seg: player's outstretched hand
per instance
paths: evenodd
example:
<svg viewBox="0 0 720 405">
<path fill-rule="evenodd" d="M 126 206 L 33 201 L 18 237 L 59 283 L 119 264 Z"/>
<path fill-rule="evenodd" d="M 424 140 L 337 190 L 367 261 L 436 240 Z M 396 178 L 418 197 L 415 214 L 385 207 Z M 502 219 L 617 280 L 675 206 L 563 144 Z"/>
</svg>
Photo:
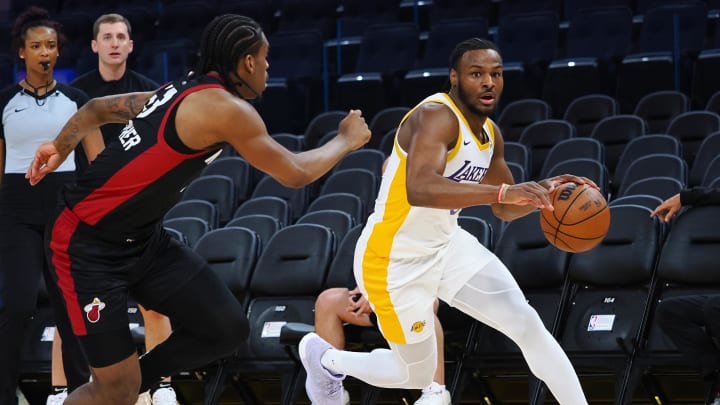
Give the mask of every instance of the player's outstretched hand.
<svg viewBox="0 0 720 405">
<path fill-rule="evenodd" d="M 599 187 L 596 183 L 589 179 L 585 177 L 581 176 L 577 176 L 569 174 L 565 174 L 556 176 L 539 181 L 539 185 L 540 184 L 547 189 L 550 194 L 561 184 L 571 182 L 580 185 L 586 184 L 591 187 L 597 190 L 597 191 L 601 191 Z"/>
<path fill-rule="evenodd" d="M 25 176 L 33 186 L 40 182 L 44 177 L 44 176 L 58 168 L 65 159 L 65 157 L 60 154 L 52 141 L 41 144 L 36 151 L 35 156 Z"/>
<path fill-rule="evenodd" d="M 533 181 L 510 185 L 505 185 L 506 189 L 502 193 L 503 195 L 500 201 L 504 204 L 525 205 L 532 205 L 538 208 L 545 209 L 553 209 L 548 190 L 543 186 Z"/>
<path fill-rule="evenodd" d="M 367 124 L 360 110 L 350 110 L 347 116 L 339 123 L 338 132 L 338 136 L 342 136 L 352 150 L 358 149 L 367 143 L 370 139 L 371 133 Z"/>
</svg>

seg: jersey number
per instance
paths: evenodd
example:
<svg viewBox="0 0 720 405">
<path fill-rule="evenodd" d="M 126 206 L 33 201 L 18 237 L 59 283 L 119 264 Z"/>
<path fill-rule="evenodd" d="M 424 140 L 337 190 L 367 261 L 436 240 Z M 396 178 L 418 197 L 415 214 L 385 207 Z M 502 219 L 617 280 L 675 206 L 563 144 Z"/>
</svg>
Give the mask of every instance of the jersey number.
<svg viewBox="0 0 720 405">
<path fill-rule="evenodd" d="M 167 86 L 162 94 L 162 98 L 159 98 L 157 93 L 155 94 L 149 99 L 144 108 L 137 116 L 136 118 L 144 118 L 153 112 L 159 107 L 168 102 L 177 92 L 177 90 L 172 84 Z"/>
</svg>

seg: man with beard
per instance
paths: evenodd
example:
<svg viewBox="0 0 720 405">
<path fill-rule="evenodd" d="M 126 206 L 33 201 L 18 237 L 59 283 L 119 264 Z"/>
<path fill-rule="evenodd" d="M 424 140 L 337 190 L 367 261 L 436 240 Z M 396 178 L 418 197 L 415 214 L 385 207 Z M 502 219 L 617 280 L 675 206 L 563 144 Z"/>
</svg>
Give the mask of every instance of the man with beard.
<svg viewBox="0 0 720 405">
<path fill-rule="evenodd" d="M 301 360 L 307 371 L 306 391 L 315 405 L 342 404 L 342 381 L 346 374 L 378 387 L 420 389 L 430 384 L 437 364 L 433 304 L 436 297 L 507 335 L 520 347 L 533 373 L 547 384 L 554 397 L 563 405 L 581 405 L 587 402 L 573 367 L 558 343 L 546 329 L 537 313 L 529 304 L 509 271 L 497 257 L 456 223 L 461 208 L 489 203 L 497 217 L 509 221 L 541 208 L 552 209 L 550 195 L 561 183 L 572 182 L 598 188 L 591 180 L 571 175 L 563 175 L 538 181 L 515 184 L 504 158 L 504 143 L 499 128 L 488 118 L 493 112 L 503 89 L 502 60 L 496 45 L 487 40 L 472 38 L 458 44 L 451 54 L 449 76 L 451 91 L 431 95 L 410 111 L 400 123 L 373 213 L 369 218 L 356 246 L 354 270 L 359 287 L 377 315 L 379 326 L 390 347 L 365 353 L 337 350 L 313 332 L 305 336 L 299 346 Z"/>
</svg>

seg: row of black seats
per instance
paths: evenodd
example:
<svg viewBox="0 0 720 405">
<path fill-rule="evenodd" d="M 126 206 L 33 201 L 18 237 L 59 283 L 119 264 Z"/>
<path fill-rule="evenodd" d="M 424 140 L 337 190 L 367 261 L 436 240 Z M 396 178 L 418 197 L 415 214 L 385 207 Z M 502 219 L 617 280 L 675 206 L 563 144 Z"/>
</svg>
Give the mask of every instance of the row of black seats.
<svg viewBox="0 0 720 405">
<path fill-rule="evenodd" d="M 234 12 L 251 16 L 261 23 L 268 33 L 284 30 L 319 28 L 329 37 L 335 36 L 337 22 L 344 26 L 345 35 L 358 35 L 367 26 L 369 21 L 393 22 L 414 21 L 423 29 L 439 20 L 473 15 L 485 17 L 491 26 L 495 26 L 507 16 L 539 12 L 555 13 L 562 21 L 570 21 L 580 10 L 602 6 L 622 7 L 629 9 L 634 16 L 641 19 L 648 10 L 662 3 L 678 3 L 677 0 L 520 0 L 444 0 L 424 1 L 404 0 L 376 1 L 356 0 L 216 0 L 199 2 L 195 0 L 156 0 L 152 1 L 128 0 L 108 0 L 99 4 L 90 0 L 42 0 L 24 1 L 14 0 L 0 17 L 4 21 L 9 21 L 31 3 L 47 8 L 53 14 L 98 13 L 142 7 L 157 19 L 165 14 L 178 14 L 179 19 L 194 12 L 200 21 L 188 21 L 195 25 L 200 24 L 212 13 Z M 707 5 L 709 9 L 719 8 L 716 0 L 710 0 Z"/>
<path fill-rule="evenodd" d="M 713 252 L 720 243 L 720 213 L 715 207 L 696 209 L 682 213 L 668 230 L 649 217 L 649 208 L 633 205 L 617 205 L 610 208 L 613 220 L 608 235 L 600 245 L 591 251 L 572 255 L 558 250 L 548 244 L 538 225 L 538 212 L 510 223 L 494 246 L 490 226 L 479 225 L 479 237 L 506 263 L 528 298 L 566 351 L 582 376 L 610 372 L 617 376 L 616 404 L 629 404 L 641 378 L 653 378 L 657 366 L 681 364 L 677 350 L 653 323 L 653 311 L 656 303 L 664 297 L 681 293 L 705 291 L 719 281 L 712 270 L 715 259 Z M 250 294 L 248 309 L 253 331 L 246 350 L 218 364 L 216 378 L 210 381 L 210 403 L 218 398 L 225 378 L 232 374 L 242 384 L 244 375 L 259 371 L 283 375 L 281 403 L 294 403 L 303 376 L 301 366 L 279 340 L 282 325 L 292 322 L 313 324 L 312 307 L 316 296 L 324 287 L 345 286 L 351 266 L 354 246 L 360 227 L 353 228 L 339 246 L 339 251 L 332 253 L 331 232 L 312 225 L 292 225 L 277 233 L 260 256 L 244 294 Z M 457 323 L 443 321 L 452 317 L 463 317 L 457 314 L 440 314 L 444 324 L 449 330 L 462 325 L 463 350 L 449 353 L 448 361 L 455 364 L 450 390 L 458 401 L 463 395 L 463 382 L 472 378 L 483 379 L 484 395 L 496 402 L 499 394 L 492 391 L 491 377 L 515 369 L 530 375 L 518 349 L 508 340 L 486 326 L 467 320 Z M 529 394 L 529 403 L 544 404 L 545 390 L 538 384 Z M 647 399 L 663 393 L 647 391 Z M 229 243 L 217 241 L 231 248 Z"/>
<path fill-rule="evenodd" d="M 706 133 L 692 133 L 698 139 L 690 141 L 675 134 L 648 134 L 632 131 L 641 124 L 641 120 L 634 116 L 616 116 L 602 120 L 598 127 L 603 130 L 595 133 L 606 137 L 575 137 L 571 135 L 572 127 L 567 121 L 553 120 L 540 121 L 528 127 L 518 141 L 508 141 L 505 145 L 505 157 L 514 173 L 515 181 L 536 180 L 557 174 L 558 170 L 555 166 L 573 159 L 591 159 L 604 166 L 605 174 L 595 179 L 608 196 L 617 194 L 629 181 L 651 176 L 667 176 L 676 178 L 685 186 L 709 185 L 716 177 L 717 172 L 715 160 L 719 151 L 718 141 L 720 132 L 716 129 Z M 637 171 L 640 158 L 647 159 L 654 154 L 668 154 L 665 164 L 672 166 L 664 169 L 660 166 L 652 167 L 626 178 L 628 171 Z"/>
<path fill-rule="evenodd" d="M 325 257 L 331 244 L 313 242 L 307 247 L 288 247 L 289 243 L 297 245 L 297 240 L 320 236 L 321 242 L 327 237 L 321 233 L 314 235 L 301 225 L 295 224 L 283 229 L 271 238 L 267 248 L 273 252 L 263 251 L 252 276 L 249 288 L 251 293 L 259 271 L 274 272 L 273 279 L 276 283 L 281 281 L 282 285 L 273 284 L 273 297 L 265 297 L 259 302 L 249 303 L 248 308 L 251 325 L 251 334 L 247 348 L 243 348 L 235 357 L 219 362 L 213 378 L 209 380 L 205 404 L 215 404 L 223 390 L 224 382 L 227 378 L 260 371 L 281 374 L 281 384 L 280 403 L 285 404 L 297 403 L 298 390 L 302 383 L 304 375 L 297 359 L 297 352 L 293 350 L 288 351 L 281 337 L 281 328 L 289 323 L 312 325 L 314 320 L 314 300 L 323 289 L 335 287 L 346 287 L 352 276 L 352 267 L 355 245 L 363 225 L 353 227 L 340 242 L 329 260 Z M 488 224 L 479 218 L 461 217 L 460 224 L 490 248 L 492 230 Z M 244 384 L 238 392 L 248 399 L 250 387 Z M 276 308 L 281 306 L 283 311 L 267 310 L 268 307 Z M 304 260 L 308 256 L 315 256 L 314 261 Z M 323 282 L 320 274 L 327 270 Z M 264 263 L 272 264 L 272 268 L 264 267 Z M 455 324 L 445 322 L 449 329 Z M 446 316 L 446 321 L 458 315 Z M 250 404 L 260 403 L 250 398 Z M 272 331 L 268 331 L 272 323 L 275 327 Z M 265 260 L 265 254 L 271 257 Z M 445 336 L 454 336 L 450 332 Z"/>
<path fill-rule="evenodd" d="M 208 369 L 213 378 L 208 379 L 205 404 L 217 404 L 226 380 L 231 376 L 240 395 L 250 404 L 259 403 L 252 395 L 252 388 L 242 378 L 259 373 L 280 374 L 282 387 L 280 398 L 282 404 L 297 403 L 296 398 L 303 377 L 302 370 L 298 366 L 296 353 L 288 352 L 280 339 L 281 328 L 288 322 L 312 324 L 314 315 L 313 309 L 316 296 L 326 288 L 347 286 L 352 277 L 352 267 L 355 245 L 363 225 L 353 226 L 341 239 L 329 228 L 323 225 L 302 223 L 290 225 L 276 232 L 260 252 L 256 261 L 247 259 L 257 252 L 256 242 L 250 243 L 245 236 L 255 233 L 247 228 L 230 226 L 212 231 L 201 238 L 194 249 L 205 256 L 212 267 L 238 296 L 246 306 L 251 326 L 251 335 L 247 342 L 236 355 L 228 359 L 224 359 Z M 480 219 L 461 216 L 460 224 L 490 247 L 491 243 L 491 227 Z M 234 236 L 235 233 L 244 235 L 242 239 Z M 205 252 L 209 247 L 214 252 L 210 254 Z"/>
<path fill-rule="evenodd" d="M 188 185 L 181 200 L 169 210 L 165 217 L 166 226 L 177 230 L 186 235 L 188 244 L 192 246 L 202 235 L 211 230 L 226 226 L 245 226 L 255 230 L 265 242 L 274 231 L 295 223 L 312 222 L 340 224 L 344 231 L 335 233 L 342 236 L 349 226 L 364 223 L 374 204 L 385 155 L 375 149 L 361 149 L 348 155 L 329 173 L 315 183 L 299 189 L 285 187 L 276 180 L 254 169 L 242 158 L 236 155 L 221 157 L 209 165 L 201 175 Z M 274 138 L 292 150 L 301 151 L 302 137 L 290 134 L 274 135 Z"/>
<path fill-rule="evenodd" d="M 718 58 L 715 51 L 702 49 L 720 46 L 720 42 L 705 37 L 720 33 L 707 23 L 708 5 L 700 1 L 673 2 L 668 0 L 635 5 L 644 12 L 641 26 L 633 28 L 633 8 L 588 8 L 577 4 L 570 20 L 566 43 L 561 44 L 557 13 L 508 14 L 493 31 L 483 14 L 462 13 L 463 20 L 438 20 L 422 36 L 417 22 L 395 22 L 373 27 L 365 35 L 333 44 L 318 33 L 305 30 L 317 28 L 317 20 L 310 25 L 286 24 L 285 28 L 269 34 L 273 46 L 272 77 L 265 99 L 258 105 L 273 131 L 297 131 L 316 112 L 333 108 L 361 107 L 369 118 L 388 105 L 412 105 L 429 92 L 440 90 L 445 81 L 447 58 L 454 44 L 470 36 L 493 37 L 499 45 L 505 59 L 507 76 L 504 104 L 520 98 L 542 97 L 550 102 L 556 112 L 562 111 L 573 98 L 593 91 L 617 95 L 622 112 L 628 112 L 642 95 L 653 90 L 680 89 L 692 94 L 693 106 L 704 105 L 712 91 L 720 89 L 714 78 Z M 134 23 L 137 48 L 130 65 L 159 82 L 165 82 L 179 76 L 192 67 L 199 32 L 210 17 L 220 11 L 219 6 L 193 2 L 172 2 L 150 6 L 131 3 L 117 5 Z M 78 75 L 96 66 L 96 57 L 88 47 L 95 7 L 82 11 L 69 2 L 58 17 L 66 28 L 69 43 L 57 65 Z M 3 75 L 2 83 L 14 81 L 12 55 L 0 59 Z M 296 9 L 297 14 L 312 8 L 286 0 L 278 6 Z M 468 4 L 450 5 L 438 0 L 438 7 L 467 11 Z M 679 17 L 678 31 L 673 31 L 672 18 Z M 617 63 L 626 55 L 628 59 L 616 67 L 608 66 Z M 691 88 L 684 78 L 691 78 L 696 84 Z M 553 9 L 552 5 L 544 4 L 539 9 Z M 344 4 L 349 13 L 356 7 Z M 457 14 L 438 12 L 449 18 Z M 352 35 L 346 27 L 342 36 Z M 279 13 L 293 15 L 296 11 Z M 670 53 L 677 48 L 681 54 Z M 359 25 L 367 29 L 368 22 Z M 634 31 L 640 31 L 636 41 Z M 609 77 L 612 83 L 602 83 Z"/>
<path fill-rule="evenodd" d="M 692 152 L 706 135 L 717 130 L 716 114 L 720 113 L 720 92 L 714 94 L 705 106 L 705 112 L 690 110 L 689 98 L 682 92 L 669 90 L 650 93 L 644 96 L 635 106 L 632 114 L 621 114 L 616 98 L 602 94 L 590 94 L 573 99 L 566 109 L 557 111 L 544 99 L 523 99 L 510 103 L 499 111 L 494 118 L 501 129 L 506 141 L 517 142 L 525 129 L 532 124 L 552 119 L 561 119 L 575 127 L 558 131 L 567 134 L 558 136 L 593 137 L 610 144 L 610 165 L 612 169 L 626 142 L 638 136 L 648 134 L 670 134 L 681 140 L 694 143 L 685 157 L 692 161 Z M 282 140 L 291 150 L 306 150 L 321 144 L 334 135 L 338 124 L 345 115 L 345 111 L 327 111 L 313 116 L 309 123 L 304 127 L 299 140 Z M 403 106 L 384 108 L 368 121 L 372 136 L 367 147 L 382 150 L 387 156 L 392 146 L 392 138 L 397 125 L 410 108 Z M 606 119 L 603 124 L 598 126 L 599 121 Z M 613 136 L 616 131 L 621 134 Z"/>
<path fill-rule="evenodd" d="M 649 217 L 649 209 L 635 205 L 617 205 L 610 208 L 613 221 L 608 235 L 601 245 L 590 252 L 570 255 L 548 245 L 538 225 L 538 212 L 510 223 L 494 244 L 491 227 L 477 218 L 460 217 L 461 226 L 471 231 L 505 262 L 526 294 L 583 375 L 609 367 L 618 377 L 617 403 L 628 403 L 641 376 L 652 379 L 652 367 L 668 364 L 675 366 L 681 362 L 675 349 L 652 323 L 652 311 L 656 302 L 664 296 L 709 289 L 708 283 L 717 283 L 712 264 L 720 238 L 717 207 L 694 209 L 680 215 L 668 230 Z M 324 288 L 347 285 L 355 245 L 361 226 L 350 228 L 344 238 L 337 238 L 329 227 L 313 224 L 295 224 L 278 231 L 263 246 L 258 235 L 247 228 L 234 226 L 213 230 L 202 237 L 195 247 L 246 306 L 252 327 L 251 337 L 238 354 L 206 369 L 216 378 L 210 379 L 207 403 L 216 403 L 226 376 L 231 373 L 245 395 L 252 399 L 251 388 L 243 383 L 242 375 L 261 373 L 283 374 L 282 403 L 294 403 L 302 377 L 301 368 L 279 340 L 281 327 L 288 322 L 313 323 L 313 300 Z M 459 353 L 453 352 L 447 359 L 457 362 L 451 390 L 458 399 L 462 396 L 462 382 L 471 376 L 486 375 L 516 367 L 523 370 L 525 366 L 517 349 L 502 336 L 475 322 L 445 322 L 463 315 L 441 313 L 442 324 L 451 329 L 462 325 L 465 347 Z M 539 388 L 532 395 L 531 403 L 542 403 L 543 391 Z M 497 395 L 487 391 L 488 399 Z M 482 384 L 488 390 L 492 384 Z M 660 394 L 648 391 L 648 396 Z"/>
<path fill-rule="evenodd" d="M 361 226 L 350 228 L 345 237 L 340 238 L 326 226 L 315 224 L 304 223 L 291 225 L 277 231 L 260 251 L 257 234 L 247 228 L 231 226 L 211 231 L 200 239 L 195 249 L 200 252 L 205 245 L 213 251 L 205 255 L 212 269 L 218 273 L 245 306 L 251 329 L 250 336 L 235 355 L 207 368 L 209 376 L 204 404 L 216 404 L 223 392 L 222 387 L 228 376 L 232 375 L 244 403 L 252 404 L 261 403 L 253 394 L 251 384 L 246 384 L 243 377 L 256 378 L 260 375 L 270 375 L 281 380 L 284 388 L 280 395 L 280 402 L 285 404 L 296 403 L 294 398 L 301 378 L 300 371 L 279 342 L 280 329 L 288 321 L 312 323 L 314 315 L 314 302 L 317 295 L 328 286 L 345 285 L 352 267 L 352 252 Z"/>
<path fill-rule="evenodd" d="M 526 126 L 518 141 L 506 141 L 505 156 L 517 182 L 565 173 L 583 175 L 595 181 L 610 201 L 631 195 L 648 194 L 664 200 L 687 186 L 710 185 L 717 179 L 720 166 L 720 117 L 708 111 L 692 111 L 677 115 L 669 126 L 669 134 L 646 134 L 644 119 L 633 115 L 611 115 L 598 121 L 589 137 L 577 137 L 572 123 L 561 120 L 541 120 Z M 388 152 L 367 148 L 351 153 L 327 176 L 311 186 L 297 190 L 285 187 L 251 168 L 242 158 L 235 156 L 225 157 L 208 166 L 203 176 L 188 187 L 181 202 L 169 212 L 167 218 L 194 216 L 203 219 L 192 226 L 191 241 L 206 231 L 225 224 L 233 218 L 251 214 L 265 214 L 275 217 L 283 226 L 297 221 L 303 214 L 321 209 L 340 209 L 348 213 L 356 223 L 362 223 L 373 205 L 383 161 Z M 291 150 L 299 151 L 334 135 L 334 130 L 319 138 L 327 129 L 334 128 L 345 113 L 329 112 L 315 118 L 305 135 L 277 134 L 272 136 Z M 508 108 L 498 122 L 508 136 L 516 123 L 537 116 L 531 109 L 539 106 L 547 113 L 547 106 L 537 100 L 525 100 L 518 109 Z M 394 127 L 406 110 L 393 111 L 387 127 Z M 382 140 L 393 140 L 391 128 Z M 505 115 L 518 121 L 507 121 Z M 382 141 L 379 146 L 391 144 Z M 656 203 L 649 199 L 648 205 Z"/>
<path fill-rule="evenodd" d="M 282 92 L 293 92 L 293 83 L 311 78 L 324 82 L 325 89 L 314 89 L 316 95 L 325 97 L 326 107 L 344 109 L 360 106 L 369 116 L 388 105 L 412 105 L 428 93 L 442 89 L 447 73 L 447 58 L 453 46 L 461 40 L 473 36 L 493 38 L 500 48 L 505 64 L 506 87 L 503 102 L 529 97 L 546 98 L 560 112 L 574 97 L 595 92 L 616 95 L 623 112 L 629 112 L 644 94 L 657 90 L 681 89 L 692 94 L 693 105 L 704 104 L 712 91 L 720 90 L 711 73 L 716 60 L 712 49 L 699 54 L 703 49 L 720 46 L 715 40 L 706 40 L 708 7 L 702 1 L 686 1 L 649 8 L 640 27 L 633 27 L 633 16 L 628 8 L 581 9 L 570 22 L 566 44 L 561 44 L 557 14 L 547 13 L 514 15 L 503 20 L 494 32 L 481 16 L 465 15 L 465 19 L 439 22 L 431 27 L 424 42 L 417 26 L 411 22 L 374 25 L 360 37 L 343 39 L 341 47 L 323 41 L 320 34 L 314 36 L 307 32 L 281 32 L 271 37 L 271 42 L 280 48 L 273 74 L 281 79 L 270 88 L 279 95 L 267 98 L 268 103 L 275 98 L 294 98 Z M 681 20 L 676 31 L 672 22 L 676 16 Z M 323 49 L 331 53 L 324 59 Z"/>
<path fill-rule="evenodd" d="M 523 99 L 514 101 L 501 108 L 496 118 L 504 132 L 506 138 L 511 141 L 516 141 L 523 129 L 533 122 L 552 118 L 561 119 L 569 122 L 575 126 L 578 136 L 591 136 L 596 125 L 601 119 L 616 115 L 622 114 L 617 99 L 605 94 L 589 94 L 572 99 L 567 107 L 560 110 L 554 109 L 548 101 L 540 99 Z M 720 114 L 720 91 L 712 94 L 705 105 L 700 108 L 691 108 L 688 96 L 683 92 L 672 90 L 666 90 L 646 94 L 634 106 L 631 113 L 645 120 L 646 132 L 651 134 L 660 133 L 666 133 L 669 129 L 671 121 L 681 114 L 691 111 L 703 110 Z"/>
<path fill-rule="evenodd" d="M 544 133 L 557 132 L 547 144 L 574 137 L 589 137 L 599 140 L 608 150 L 608 166 L 613 171 L 622 152 L 628 142 L 633 139 L 644 135 L 664 134 L 676 137 L 683 147 L 683 156 L 689 164 L 693 164 L 700 145 L 710 134 L 720 130 L 720 117 L 717 103 L 720 99 L 720 93 L 713 96 L 704 110 L 690 110 L 687 96 L 678 91 L 661 91 L 647 94 L 637 104 L 632 114 L 621 114 L 616 99 L 605 95 L 596 94 L 579 97 L 573 100 L 556 120 L 549 103 L 536 99 L 523 99 L 512 103 L 502 110 L 497 120 L 506 141 L 519 142 L 521 137 L 539 137 L 523 133 L 530 127 L 552 126 L 552 130 Z"/>
<path fill-rule="evenodd" d="M 512 272 L 532 305 L 536 307 L 548 328 L 560 342 L 578 371 L 583 376 L 609 372 L 616 376 L 614 404 L 628 404 L 639 387 L 645 402 L 656 396 L 666 400 L 662 393 L 655 391 L 643 392 L 639 385 L 643 378 L 652 379 L 659 366 L 671 365 L 676 369 L 684 363 L 676 349 L 656 326 L 653 315 L 656 304 L 666 296 L 712 291 L 719 281 L 714 270 L 717 261 L 712 249 L 717 249 L 720 239 L 717 207 L 698 208 L 683 212 L 668 230 L 649 217 L 650 209 L 633 205 L 610 206 L 612 220 L 610 231 L 601 244 L 590 252 L 568 255 L 544 244 L 537 225 L 538 217 L 534 214 L 508 224 L 494 250 Z M 503 336 L 481 324 L 474 342 L 468 349 L 463 365 L 460 380 L 480 376 L 490 377 L 514 368 L 528 371 L 517 348 Z M 535 389 L 530 393 L 529 404 L 544 403 L 545 389 Z M 491 388 L 485 394 L 495 402 L 496 398 Z M 663 388 L 655 383 L 646 387 Z"/>
<path fill-rule="evenodd" d="M 712 161 L 720 151 L 715 133 L 720 129 L 720 119 L 713 111 L 687 111 L 686 98 L 682 93 L 669 91 L 650 94 L 638 105 L 637 114 L 617 114 L 617 103 L 613 98 L 603 95 L 590 95 L 575 99 L 562 120 L 550 119 L 550 106 L 542 100 L 531 99 L 516 101 L 503 110 L 497 120 L 506 140 L 505 154 L 517 181 L 544 178 L 554 165 L 573 158 L 593 158 L 606 166 L 608 174 L 595 179 L 600 183 L 606 176 L 615 195 L 619 189 L 626 169 L 636 158 L 653 153 L 664 153 L 678 156 L 688 163 L 679 163 L 687 167 L 676 175 L 682 185 L 699 185 L 713 180 L 713 175 L 705 176 Z M 405 106 L 380 111 L 370 125 L 374 137 L 367 147 L 379 149 L 389 155 L 396 124 L 408 110 Z M 307 148 L 323 142 L 323 137 L 334 136 L 334 131 L 328 131 L 344 116 L 344 112 L 334 111 L 320 114 L 312 120 L 302 138 Z M 650 170 L 645 176 L 652 175 Z M 660 175 L 662 170 L 654 173 Z"/>
</svg>

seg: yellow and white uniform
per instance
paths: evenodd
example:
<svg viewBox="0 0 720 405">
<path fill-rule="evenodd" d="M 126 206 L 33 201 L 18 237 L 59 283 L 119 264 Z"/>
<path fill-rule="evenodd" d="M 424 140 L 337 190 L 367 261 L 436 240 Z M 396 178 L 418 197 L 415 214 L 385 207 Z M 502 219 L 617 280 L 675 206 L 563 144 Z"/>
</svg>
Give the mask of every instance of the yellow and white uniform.
<svg viewBox="0 0 720 405">
<path fill-rule="evenodd" d="M 369 218 L 356 246 L 354 267 L 356 279 L 376 312 L 380 328 L 388 341 L 401 344 L 417 342 L 428 338 L 433 330 L 433 301 L 436 296 L 448 302 L 476 271 L 484 266 L 495 257 L 472 236 L 458 226 L 457 220 L 460 209 L 450 210 L 411 206 L 408 201 L 406 189 L 406 174 L 407 152 L 400 147 L 396 139 L 394 147 L 383 176 L 374 211 Z M 402 122 L 419 106 L 426 103 L 442 103 L 455 112 L 459 125 L 458 138 L 454 148 L 448 152 L 444 176 L 458 182 L 480 183 L 488 170 L 494 150 L 494 127 L 489 118 L 483 127 L 489 139 L 487 143 L 480 143 L 481 137 L 475 136 L 465 118 L 449 96 L 444 93 L 437 93 L 426 98 L 405 116 Z"/>
<path fill-rule="evenodd" d="M 546 383 L 558 403 L 565 405 L 587 405 L 580 383 L 569 360 L 527 300 L 506 266 L 474 237 L 457 225 L 458 210 L 413 207 L 408 202 L 406 190 L 406 171 L 407 151 L 403 151 L 396 141 L 385 171 L 373 214 L 369 218 L 356 246 L 354 262 L 355 279 L 376 313 L 379 326 L 389 343 L 389 349 L 378 348 L 369 353 L 327 350 L 320 359 L 322 366 L 336 375 L 350 375 L 375 386 L 390 388 L 422 388 L 430 384 L 437 365 L 437 343 L 435 335 L 433 305 L 436 297 L 481 322 L 501 332 L 519 346 L 533 374 Z M 455 146 L 448 154 L 444 176 L 458 182 L 481 182 L 491 162 L 496 136 L 492 122 L 487 119 L 484 127 L 489 139 L 487 143 L 480 143 L 463 116 L 447 94 L 434 94 L 420 103 L 443 103 L 455 113 L 460 127 Z"/>
</svg>

